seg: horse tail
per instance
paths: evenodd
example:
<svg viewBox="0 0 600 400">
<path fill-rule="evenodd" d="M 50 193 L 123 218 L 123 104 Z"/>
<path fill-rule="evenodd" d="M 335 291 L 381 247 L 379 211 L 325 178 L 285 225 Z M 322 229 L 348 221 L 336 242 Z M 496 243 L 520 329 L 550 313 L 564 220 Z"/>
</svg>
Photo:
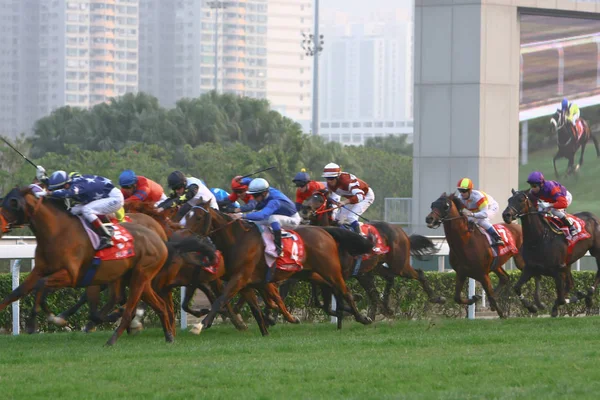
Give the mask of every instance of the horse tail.
<svg viewBox="0 0 600 400">
<path fill-rule="evenodd" d="M 369 240 L 354 232 L 346 229 L 335 227 L 321 227 L 326 231 L 336 240 L 341 251 L 346 252 L 352 256 L 357 256 L 370 253 L 372 249 L 373 245 Z"/>
<path fill-rule="evenodd" d="M 430 256 L 436 254 L 439 250 L 431 240 L 431 239 L 421 235 L 414 234 L 409 237 L 411 247 L 410 251 L 412 256 L 419 260 L 423 260 L 425 256 Z"/>
<path fill-rule="evenodd" d="M 174 256 L 189 253 L 196 253 L 207 258 L 212 265 L 216 260 L 216 249 L 213 243 L 195 236 L 192 236 L 166 242 L 167 247 L 169 251 L 167 260 L 164 265 L 170 265 Z"/>
</svg>

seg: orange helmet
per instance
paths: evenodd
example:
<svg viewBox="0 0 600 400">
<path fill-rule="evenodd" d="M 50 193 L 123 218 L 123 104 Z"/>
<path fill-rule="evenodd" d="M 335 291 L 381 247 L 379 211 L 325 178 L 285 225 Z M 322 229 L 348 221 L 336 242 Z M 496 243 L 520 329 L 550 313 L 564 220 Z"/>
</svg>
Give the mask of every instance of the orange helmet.
<svg viewBox="0 0 600 400">
<path fill-rule="evenodd" d="M 457 189 L 470 190 L 472 190 L 474 186 L 472 180 L 468 178 L 463 178 L 459 180 L 457 184 Z"/>
<path fill-rule="evenodd" d="M 234 191 L 246 191 L 248 190 L 248 186 L 252 179 L 248 178 L 242 178 L 242 176 L 237 176 L 232 179 L 231 184 L 231 189 Z"/>
</svg>

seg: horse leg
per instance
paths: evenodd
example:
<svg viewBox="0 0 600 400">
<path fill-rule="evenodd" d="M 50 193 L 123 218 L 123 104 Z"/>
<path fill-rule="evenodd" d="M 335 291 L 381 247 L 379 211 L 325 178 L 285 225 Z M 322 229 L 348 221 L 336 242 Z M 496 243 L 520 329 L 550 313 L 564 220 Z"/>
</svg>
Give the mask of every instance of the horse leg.
<svg viewBox="0 0 600 400">
<path fill-rule="evenodd" d="M 258 303 L 258 299 L 254 290 L 247 288 L 240 291 L 241 296 L 245 298 L 247 302 L 251 309 L 251 311 L 256 320 L 260 330 L 262 336 L 267 336 L 269 334 L 264 316 L 260 308 Z"/>
<path fill-rule="evenodd" d="M 600 283 L 600 256 L 596 256 L 597 270 L 597 271 L 593 285 L 587 289 L 587 293 L 586 294 L 585 299 L 587 310 L 588 314 L 589 313 L 593 303 L 593 297 L 595 293 L 596 289 Z"/>
<path fill-rule="evenodd" d="M 343 316 L 344 309 L 343 308 L 343 298 L 348 303 L 357 322 L 366 325 L 372 323 L 372 319 L 364 316 L 358 311 L 351 292 L 349 291 L 341 274 L 341 268 L 338 273 L 330 275 L 329 278 L 323 276 L 329 283 L 331 285 L 336 296 L 336 301 L 340 304 L 336 308 L 337 314 Z M 342 327 L 338 317 L 338 327 Z"/>
<path fill-rule="evenodd" d="M 563 273 L 560 266 L 554 276 L 555 285 L 557 294 L 557 297 L 554 303 L 553 307 L 551 311 L 551 317 L 558 317 L 558 306 L 566 304 L 565 297 L 565 282 L 563 278 Z"/>
<path fill-rule="evenodd" d="M 85 289 L 75 305 L 66 310 L 61 313 L 56 317 L 52 314 L 48 314 L 48 321 L 58 326 L 66 326 L 68 318 L 75 314 L 83 305 L 87 303 L 88 299 Z"/>
<path fill-rule="evenodd" d="M 421 269 L 415 269 L 409 264 L 408 267 L 403 269 L 400 274 L 400 276 L 411 279 L 418 280 L 423 288 L 428 297 L 429 302 L 437 304 L 444 304 L 447 300 L 441 296 L 435 297 L 435 296 L 424 273 Z"/>
<path fill-rule="evenodd" d="M 36 333 L 38 329 L 37 317 L 42 307 L 42 303 L 45 303 L 45 299 L 47 295 L 47 290 L 42 289 L 35 292 L 35 300 L 34 305 L 31 311 L 29 318 L 26 323 L 26 333 L 31 334 Z M 51 314 L 47 314 L 48 316 Z"/>
<path fill-rule="evenodd" d="M 175 327 L 171 325 L 170 317 L 168 310 L 168 306 L 163 300 L 155 291 L 150 284 L 147 284 L 141 295 L 141 299 L 155 311 L 161 322 L 165 337 L 166 342 L 171 343 L 174 341 L 174 333 Z M 171 291 L 167 292 L 171 294 Z M 125 317 L 125 312 L 123 317 Z"/>
<path fill-rule="evenodd" d="M 590 132 L 590 137 L 592 140 L 595 147 L 596 153 L 597 153 L 597 157 L 600 157 L 600 147 L 597 139 L 591 131 Z"/>
<path fill-rule="evenodd" d="M 456 276 L 455 285 L 455 290 L 454 299 L 457 304 L 464 305 L 471 305 L 481 299 L 481 296 L 476 295 L 469 299 L 462 299 L 462 290 L 467 279 L 466 276 L 457 272 Z"/>
<path fill-rule="evenodd" d="M 531 304 L 531 302 L 524 297 L 521 290 L 522 286 L 528 282 L 533 276 L 532 272 L 529 269 L 525 268 L 516 284 L 515 283 L 514 290 L 519 298 L 523 306 L 531 313 L 536 313 L 537 309 L 535 305 Z"/>
<path fill-rule="evenodd" d="M 29 294 L 35 288 L 37 283 L 42 277 L 37 273 L 35 267 L 34 270 L 27 276 L 22 284 L 21 284 L 3 299 L 2 303 L 0 303 L 0 311 L 4 310 L 7 306 L 13 302 L 18 300 L 23 297 Z"/>
<path fill-rule="evenodd" d="M 389 317 L 393 316 L 393 312 L 391 312 L 385 303 L 381 299 L 378 291 L 375 285 L 374 280 L 374 274 L 370 271 L 364 274 L 359 274 L 356 278 L 365 291 L 369 300 L 368 317 L 372 320 L 374 320 L 379 306 L 381 306 L 382 311 L 385 315 Z"/>
<path fill-rule="evenodd" d="M 576 167 L 576 172 L 583 164 L 584 158 L 584 154 L 587 143 L 587 140 L 583 142 L 581 146 L 581 151 L 579 163 Z"/>
<path fill-rule="evenodd" d="M 541 285 L 540 286 L 541 281 L 541 277 L 540 276 L 536 276 L 534 277 L 535 283 L 534 300 L 535 304 L 539 310 L 545 310 L 547 307 L 547 305 L 541 301 L 540 293 L 540 289 Z"/>
<path fill-rule="evenodd" d="M 553 163 L 556 179 L 559 179 L 560 177 L 560 176 L 557 169 L 556 165 L 556 161 L 559 157 L 560 151 L 559 149 L 553 158 Z"/>
<path fill-rule="evenodd" d="M 120 324 L 106 344 L 108 346 L 114 345 L 118 339 L 130 324 L 133 317 L 134 311 L 144 292 L 151 289 L 150 281 L 151 280 L 142 275 L 141 271 L 135 270 L 132 274 L 129 296 L 125 305 Z M 163 328 L 164 330 L 164 323 Z"/>
<path fill-rule="evenodd" d="M 510 278 L 504 269 L 500 266 L 493 271 L 494 273 L 498 278 L 499 282 L 498 284 L 493 290 L 496 295 L 496 296 L 500 297 L 504 290 L 507 288 L 510 281 Z"/>
<path fill-rule="evenodd" d="M 494 291 L 491 282 L 490 278 L 488 274 L 484 274 L 482 280 L 480 281 L 490 303 L 490 307 L 496 310 L 498 316 L 502 319 L 506 318 L 503 312 L 499 306 L 496 300 Z"/>
<path fill-rule="evenodd" d="M 243 331 L 248 329 L 248 327 L 243 320 L 239 314 L 233 312 L 233 308 L 230 302 L 227 302 L 225 306 L 226 315 L 237 330 Z M 213 291 L 208 291 L 219 295 L 223 292 L 223 283 L 221 279 L 216 279 L 210 283 Z M 212 302 L 216 299 L 214 294 L 210 300 L 212 305 Z"/>
<path fill-rule="evenodd" d="M 275 302 L 277 307 L 288 322 L 296 324 L 300 323 L 299 319 L 291 315 L 287 309 L 280 295 L 278 288 L 274 284 L 270 283 L 264 285 L 263 288 L 265 295 Z"/>
</svg>

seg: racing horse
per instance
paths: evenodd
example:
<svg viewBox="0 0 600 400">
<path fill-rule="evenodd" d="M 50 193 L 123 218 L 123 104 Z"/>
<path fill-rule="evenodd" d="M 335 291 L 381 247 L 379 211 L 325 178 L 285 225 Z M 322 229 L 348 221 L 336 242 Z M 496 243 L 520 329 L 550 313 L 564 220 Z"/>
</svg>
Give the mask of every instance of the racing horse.
<svg viewBox="0 0 600 400">
<path fill-rule="evenodd" d="M 558 109 L 551 119 L 551 123 L 556 136 L 558 149 L 553 159 L 553 165 L 557 180 L 560 176 L 557 170 L 556 161 L 561 158 L 567 158 L 568 164 L 566 174 L 567 176 L 578 171 L 581 165 L 583 165 L 585 148 L 590 139 L 593 141 L 596 151 L 597 156 L 600 157 L 600 148 L 597 138 L 591 132 L 588 122 L 581 118 L 580 119 L 583 126 L 583 133 L 579 137 L 576 127 L 571 121 L 566 118 L 566 114 Z M 575 154 L 581 148 L 579 163 L 574 165 Z"/>
<path fill-rule="evenodd" d="M 30 188 L 15 188 L 4 197 L 0 214 L 0 236 L 9 231 L 11 226 L 29 224 L 36 238 L 35 267 L 22 284 L 10 293 L 0 304 L 0 311 L 4 310 L 8 305 L 35 290 L 108 284 L 128 274 L 130 278 L 130 291 L 120 324 L 106 344 L 113 346 L 131 321 L 136 306 L 141 298 L 154 309 L 161 321 L 166 341 L 171 343 L 174 339 L 166 306 L 149 284 L 163 265 L 168 256 L 168 250 L 165 244 L 157 234 L 145 227 L 129 223 L 122 224 L 134 238 L 134 256 L 117 260 L 103 261 L 91 277 L 88 273 L 92 267 L 92 261 L 96 253 L 80 220 L 67 211 L 63 201 L 47 198 L 37 199 Z"/>
<path fill-rule="evenodd" d="M 497 257 L 492 253 L 492 249 L 485 234 L 468 222 L 468 218 L 460 213 L 465 205 L 453 194 L 444 193 L 431 204 L 431 211 L 424 220 L 429 228 L 435 229 L 443 224 L 445 234 L 450 250 L 449 257 L 451 266 L 456 272 L 455 290 L 454 299 L 456 303 L 464 305 L 471 305 L 480 300 L 482 296 L 476 295 L 469 299 L 464 299 L 461 292 L 468 277 L 480 282 L 488 297 L 491 307 L 496 310 L 500 318 L 504 318 L 504 313 L 498 305 L 495 297 L 508 285 L 510 278 L 502 267 L 512 256 L 518 269 L 522 270 L 524 266 L 524 261 L 520 253 L 513 255 L 511 251 Z M 522 246 L 523 238 L 521 226 L 516 224 L 504 224 L 504 229 L 508 230 L 512 236 L 517 250 Z M 489 275 L 493 271 L 499 279 L 498 287 L 493 289 Z M 543 307 L 539 299 L 539 283 L 536 279 L 536 302 Z"/>
<path fill-rule="evenodd" d="M 522 253 L 525 264 L 521 277 L 513 288 L 525 307 L 529 308 L 529 303 L 522 295 L 521 288 L 532 276 L 551 276 L 555 282 L 557 296 L 551 314 L 555 318 L 558 314 L 558 307 L 566 303 L 566 298 L 573 285 L 573 279 L 571 273 L 571 264 L 585 255 L 588 250 L 596 260 L 598 270 L 593 286 L 589 288 L 587 294 L 579 293 L 568 301 L 576 301 L 582 297 L 586 298 L 586 304 L 591 307 L 591 298 L 600 281 L 600 223 L 596 216 L 588 212 L 573 214 L 585 223 L 585 229 L 591 237 L 576 242 L 571 250 L 563 233 L 554 229 L 546 219 L 543 213 L 538 212 L 529 196 L 529 190 L 517 191 L 513 189 L 506 208 L 502 215 L 506 224 L 519 218 L 522 224 L 524 241 L 522 249 Z"/>
<path fill-rule="evenodd" d="M 272 307 L 276 306 L 288 321 L 298 323 L 297 319 L 290 315 L 277 290 L 275 283 L 284 281 L 293 275 L 297 278 L 310 280 L 330 286 L 340 305 L 338 309 L 338 329 L 341 328 L 344 300 L 348 303 L 356 320 L 363 324 L 369 324 L 373 320 L 360 314 L 342 276 L 342 268 L 337 254 L 340 249 L 356 255 L 370 251 L 371 245 L 369 241 L 352 232 L 342 231 L 333 236 L 324 229 L 302 225 L 295 230 L 304 243 L 305 257 L 302 271 L 298 272 L 286 270 L 275 269 L 271 282 L 265 282 L 268 267 L 265 257 L 263 238 L 256 224 L 231 217 L 204 204 L 195 207 L 188 213 L 186 226 L 201 236 L 209 236 L 224 256 L 226 271 L 224 278 L 227 282 L 221 295 L 212 305 L 210 312 L 197 328 L 200 330 L 211 326 L 217 311 L 239 292 L 248 303 L 263 335 L 269 335 L 264 316 L 258 305 L 256 295 L 251 289 L 255 288 L 260 290 L 266 303 Z"/>
<path fill-rule="evenodd" d="M 390 316 L 394 314 L 389 305 L 391 291 L 394 281 L 398 276 L 419 281 L 428 297 L 431 303 L 443 304 L 447 300 L 442 296 L 435 296 L 423 271 L 419 269 L 414 269 L 410 263 L 410 256 L 420 259 L 424 256 L 436 254 L 437 250 L 432 241 L 423 236 L 414 234 L 409 237 L 401 226 L 380 221 L 369 222 L 378 230 L 384 242 L 390 248 L 387 254 L 374 255 L 368 259 L 362 261 L 357 279 L 366 292 L 370 302 L 369 317 L 374 319 L 378 306 L 382 309 L 383 315 Z M 310 224 L 318 226 L 336 226 L 337 222 L 332 219 L 333 208 L 328 200 L 328 190 L 322 190 L 314 193 L 306 202 Z M 346 257 L 343 261 L 345 279 L 349 278 L 355 263 L 353 257 Z M 386 282 L 382 300 L 374 282 L 374 275 L 382 276 Z M 325 300 L 329 296 L 324 296 Z"/>
</svg>

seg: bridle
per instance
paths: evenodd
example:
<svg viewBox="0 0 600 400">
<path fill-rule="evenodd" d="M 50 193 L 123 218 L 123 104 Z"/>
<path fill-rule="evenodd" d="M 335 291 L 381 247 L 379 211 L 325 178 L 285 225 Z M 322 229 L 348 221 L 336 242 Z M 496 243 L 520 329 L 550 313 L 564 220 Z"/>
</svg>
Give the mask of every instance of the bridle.
<svg viewBox="0 0 600 400">
<path fill-rule="evenodd" d="M 435 215 L 437 219 L 437 223 L 435 224 L 434 228 L 437 228 L 445 222 L 447 221 L 451 221 L 459 219 L 468 218 L 464 215 L 460 215 L 453 217 L 449 217 L 446 215 L 442 215 L 442 214 L 437 206 L 434 206 L 436 202 L 434 202 L 431 206 L 431 212 Z M 446 208 L 445 206 L 446 213 L 447 215 L 447 211 L 450 210 L 451 206 L 450 202 L 446 196 L 445 202 Z"/>
</svg>

